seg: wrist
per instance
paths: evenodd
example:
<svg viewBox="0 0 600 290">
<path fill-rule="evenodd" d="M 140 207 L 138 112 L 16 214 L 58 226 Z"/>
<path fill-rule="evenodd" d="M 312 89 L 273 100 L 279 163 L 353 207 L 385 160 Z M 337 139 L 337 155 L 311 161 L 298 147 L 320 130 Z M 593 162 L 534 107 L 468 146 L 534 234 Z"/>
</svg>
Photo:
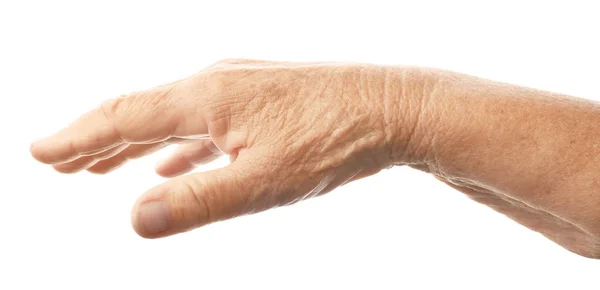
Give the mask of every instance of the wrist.
<svg viewBox="0 0 600 290">
<path fill-rule="evenodd" d="M 415 67 L 388 67 L 386 71 L 386 75 L 384 83 L 384 115 L 386 127 L 386 135 L 390 137 L 390 155 L 391 163 L 395 165 L 411 165 L 420 166 L 428 163 L 431 144 L 439 118 L 436 109 L 439 105 L 435 99 L 438 88 L 438 77 L 435 70 Z"/>
</svg>

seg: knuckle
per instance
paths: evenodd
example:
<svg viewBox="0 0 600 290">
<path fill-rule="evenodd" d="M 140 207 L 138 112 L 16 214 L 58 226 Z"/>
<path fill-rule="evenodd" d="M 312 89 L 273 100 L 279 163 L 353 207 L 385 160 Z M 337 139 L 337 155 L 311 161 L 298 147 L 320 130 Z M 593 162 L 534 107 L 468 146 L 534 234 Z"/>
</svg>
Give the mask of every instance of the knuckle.
<svg viewBox="0 0 600 290">
<path fill-rule="evenodd" d="M 208 70 L 203 72 L 204 78 L 207 83 L 216 85 L 221 88 L 224 88 L 230 85 L 235 84 L 239 81 L 257 73 L 261 71 L 265 71 L 265 69 L 253 67 L 241 66 L 223 66 Z"/>
<path fill-rule="evenodd" d="M 72 151 L 76 152 L 79 154 L 86 154 L 90 152 L 87 152 L 88 145 L 92 140 L 86 139 L 88 138 L 78 137 L 80 138 L 75 138 L 70 141 L 69 142 L 69 146 L 71 147 Z"/>
<path fill-rule="evenodd" d="M 224 64 L 235 64 L 246 63 L 250 61 L 251 60 L 240 58 L 226 58 L 228 59 L 223 59 L 219 61 L 219 63 Z"/>
<path fill-rule="evenodd" d="M 122 120 L 118 120 L 118 116 L 121 116 L 120 111 L 123 110 L 123 101 L 126 97 L 122 96 L 114 99 L 109 99 L 101 104 L 100 109 L 102 113 L 108 124 L 110 124 L 117 133 L 121 132 L 119 125 L 123 123 Z"/>
<path fill-rule="evenodd" d="M 248 101 L 247 97 L 253 94 L 258 83 L 263 83 L 259 80 L 249 80 L 252 69 L 229 68 L 227 69 L 212 70 L 204 73 L 203 83 L 202 86 L 206 91 L 206 104 L 210 107 L 215 106 L 222 109 L 228 108 L 232 105 L 244 105 L 244 101 Z"/>
<path fill-rule="evenodd" d="M 261 61 L 251 59 L 239 58 L 226 58 L 228 59 L 223 59 L 218 61 L 214 66 L 223 66 L 241 64 L 247 64 L 258 63 Z"/>
<path fill-rule="evenodd" d="M 212 93 L 220 94 L 226 88 L 227 80 L 228 76 L 225 69 L 219 69 L 217 70 L 211 70 L 204 73 L 205 79 L 204 77 L 205 85 L 209 90 Z"/>
<path fill-rule="evenodd" d="M 161 86 L 149 90 L 132 92 L 132 93 L 122 95 L 118 98 L 110 99 L 102 103 L 100 107 L 107 119 L 114 121 L 130 116 L 131 113 L 142 112 L 151 112 L 164 111 L 165 108 L 172 103 L 171 99 L 174 86 Z"/>
<path fill-rule="evenodd" d="M 100 109 L 109 125 L 122 140 L 124 142 L 136 142 L 141 140 L 146 141 L 147 138 L 152 138 L 155 136 L 147 136 L 158 130 L 138 130 L 147 126 L 148 120 L 156 120 L 160 127 L 170 130 L 169 126 L 173 126 L 177 116 L 171 112 L 173 112 L 178 100 L 173 97 L 173 86 L 164 86 L 148 90 L 135 92 L 105 101 L 100 105 Z"/>
<path fill-rule="evenodd" d="M 103 102 L 100 106 L 101 111 L 106 119 L 110 121 L 114 121 L 115 117 L 118 116 L 118 112 L 122 106 L 122 102 L 125 97 L 126 96 L 120 96 L 122 97 L 107 100 Z"/>
<path fill-rule="evenodd" d="M 200 180 L 195 179 L 188 182 L 183 182 L 181 191 L 183 195 L 188 197 L 194 202 L 197 209 L 198 210 L 194 211 L 200 214 L 194 218 L 198 220 L 202 224 L 206 224 L 214 221 L 211 213 L 212 205 L 211 207 L 212 194 L 209 186 L 207 186 Z"/>
</svg>

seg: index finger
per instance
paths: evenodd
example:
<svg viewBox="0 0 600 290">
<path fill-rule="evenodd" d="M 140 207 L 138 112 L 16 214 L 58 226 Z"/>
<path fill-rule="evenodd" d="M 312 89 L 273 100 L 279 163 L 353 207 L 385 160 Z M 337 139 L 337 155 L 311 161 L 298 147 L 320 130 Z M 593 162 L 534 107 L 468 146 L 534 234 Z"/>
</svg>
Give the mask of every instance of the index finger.
<svg viewBox="0 0 600 290">
<path fill-rule="evenodd" d="M 81 156 L 93 155 L 107 150 L 124 143 L 119 133 L 104 111 L 104 105 L 103 105 L 83 115 L 70 125 L 51 136 L 33 143 L 30 148 L 31 153 L 34 158 L 41 162 L 49 164 L 53 164 L 71 161 Z"/>
</svg>

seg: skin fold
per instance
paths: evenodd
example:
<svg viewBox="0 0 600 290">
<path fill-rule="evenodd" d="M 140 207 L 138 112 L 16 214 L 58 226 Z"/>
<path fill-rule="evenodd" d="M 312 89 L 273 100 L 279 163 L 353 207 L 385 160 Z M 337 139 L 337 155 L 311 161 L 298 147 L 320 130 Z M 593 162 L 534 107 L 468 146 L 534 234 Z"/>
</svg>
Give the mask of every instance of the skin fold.
<svg viewBox="0 0 600 290">
<path fill-rule="evenodd" d="M 98 108 L 85 114 L 63 130 L 31 145 L 31 153 L 38 161 L 52 165 L 58 172 L 69 173 L 85 170 L 95 173 L 107 173 L 128 161 L 154 152 L 170 144 L 181 144 L 172 156 L 157 165 L 157 174 L 173 178 L 143 194 L 132 209 L 132 223 L 136 232 L 143 237 L 156 238 L 183 232 L 214 222 L 293 203 L 328 192 L 345 183 L 374 174 L 385 168 L 406 165 L 429 173 L 475 200 L 542 234 L 567 249 L 585 257 L 600 258 L 600 157 L 600 105 L 591 101 L 490 81 L 452 72 L 426 68 L 383 66 L 349 63 L 297 63 L 250 60 L 223 60 L 185 79 L 144 91 L 135 92 L 106 102 Z M 213 160 L 223 154 L 230 155 L 229 166 L 211 171 L 184 175 L 196 166 Z"/>
</svg>

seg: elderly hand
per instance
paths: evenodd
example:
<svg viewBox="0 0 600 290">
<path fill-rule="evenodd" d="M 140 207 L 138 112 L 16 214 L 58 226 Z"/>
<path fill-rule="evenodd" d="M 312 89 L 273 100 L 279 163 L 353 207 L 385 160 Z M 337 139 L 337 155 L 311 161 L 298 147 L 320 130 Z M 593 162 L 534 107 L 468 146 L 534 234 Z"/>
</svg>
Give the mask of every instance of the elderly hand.
<svg viewBox="0 0 600 290">
<path fill-rule="evenodd" d="M 458 190 L 546 236 L 569 250 L 588 257 L 600 258 L 600 171 L 600 142 L 595 136 L 600 130 L 600 107 L 596 103 L 493 82 L 442 70 L 335 63 L 292 63 L 243 60 L 227 60 L 218 63 L 190 77 L 173 83 L 110 100 L 51 137 L 32 144 L 31 151 L 35 158 L 64 173 L 85 170 L 96 173 L 107 173 L 127 161 L 153 152 L 173 143 L 182 144 L 172 156 L 157 166 L 159 175 L 171 177 L 190 171 L 196 165 L 213 160 L 223 153 L 230 156 L 232 163 L 224 168 L 174 178 L 150 190 L 139 199 L 133 209 L 132 222 L 136 232 L 145 237 L 161 237 L 185 231 L 213 222 L 292 203 L 330 191 L 347 182 L 371 175 L 392 165 L 407 165 L 429 172 Z"/>
</svg>

